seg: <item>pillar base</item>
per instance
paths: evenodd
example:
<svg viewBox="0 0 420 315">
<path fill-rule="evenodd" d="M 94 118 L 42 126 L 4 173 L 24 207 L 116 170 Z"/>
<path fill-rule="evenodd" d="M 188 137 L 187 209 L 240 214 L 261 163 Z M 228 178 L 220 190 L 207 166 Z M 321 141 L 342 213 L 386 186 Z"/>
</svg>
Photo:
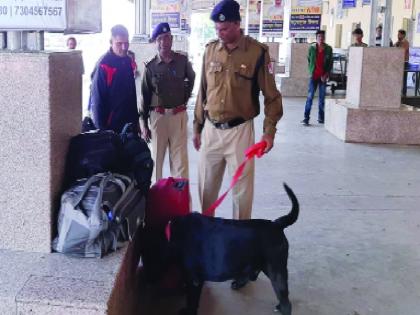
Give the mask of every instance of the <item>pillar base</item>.
<svg viewBox="0 0 420 315">
<path fill-rule="evenodd" d="M 340 139 L 346 142 L 364 143 L 385 144 L 414 145 L 420 145 L 420 110 L 410 106 L 402 105 L 399 109 L 379 108 L 375 107 L 370 109 L 366 108 L 362 109 L 355 107 L 343 100 L 330 99 L 332 100 L 326 100 L 325 109 L 325 128 L 331 133 Z"/>
<path fill-rule="evenodd" d="M 281 88 L 280 90 L 283 96 L 290 97 L 306 97 L 308 92 L 308 86 L 309 78 L 296 78 L 291 77 L 287 78 L 281 78 L 280 83 Z"/>
</svg>

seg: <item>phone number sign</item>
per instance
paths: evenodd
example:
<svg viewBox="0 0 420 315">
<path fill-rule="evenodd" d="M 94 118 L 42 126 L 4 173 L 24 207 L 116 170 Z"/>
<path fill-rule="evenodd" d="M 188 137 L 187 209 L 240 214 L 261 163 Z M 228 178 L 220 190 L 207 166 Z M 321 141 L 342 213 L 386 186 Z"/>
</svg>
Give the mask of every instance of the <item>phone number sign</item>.
<svg viewBox="0 0 420 315">
<path fill-rule="evenodd" d="M 61 31 L 66 29 L 66 0 L 0 0 L 0 29 L 27 30 L 50 30 Z"/>
</svg>

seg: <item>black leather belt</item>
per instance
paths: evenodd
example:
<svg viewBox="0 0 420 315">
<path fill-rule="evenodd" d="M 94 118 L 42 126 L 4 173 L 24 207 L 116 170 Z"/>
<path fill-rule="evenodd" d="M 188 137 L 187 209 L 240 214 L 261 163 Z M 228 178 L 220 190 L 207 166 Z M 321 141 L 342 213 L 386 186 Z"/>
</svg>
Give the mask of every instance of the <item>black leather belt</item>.
<svg viewBox="0 0 420 315">
<path fill-rule="evenodd" d="M 239 125 L 245 122 L 246 122 L 246 120 L 242 118 L 236 118 L 226 122 L 222 123 L 214 121 L 210 119 L 208 119 L 213 125 L 215 128 L 223 130 L 230 129 Z"/>
</svg>

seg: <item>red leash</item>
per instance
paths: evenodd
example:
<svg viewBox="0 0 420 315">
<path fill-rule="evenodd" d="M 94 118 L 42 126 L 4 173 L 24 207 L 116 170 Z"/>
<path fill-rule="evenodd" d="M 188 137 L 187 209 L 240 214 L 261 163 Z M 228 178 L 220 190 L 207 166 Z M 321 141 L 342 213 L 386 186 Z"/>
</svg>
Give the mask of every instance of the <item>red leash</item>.
<svg viewBox="0 0 420 315">
<path fill-rule="evenodd" d="M 240 165 L 237 169 L 233 177 L 230 185 L 227 191 L 222 195 L 205 211 L 201 214 L 208 216 L 214 216 L 216 208 L 221 204 L 227 195 L 230 190 L 236 185 L 240 178 L 248 161 L 256 157 L 260 158 L 264 153 L 267 146 L 267 142 L 263 141 L 255 144 L 249 147 L 245 152 L 245 159 Z M 165 232 L 167 240 L 170 241 L 171 235 L 171 229 L 169 221 L 165 228 Z"/>
<path fill-rule="evenodd" d="M 261 141 L 249 147 L 245 152 L 245 159 L 240 165 L 237 169 L 233 177 L 230 185 L 227 191 L 222 195 L 206 210 L 201 214 L 208 216 L 214 216 L 216 208 L 221 204 L 227 195 L 230 190 L 236 185 L 240 178 L 248 161 L 254 158 L 255 156 L 259 158 L 263 155 L 265 150 L 267 146 L 267 142 Z"/>
</svg>

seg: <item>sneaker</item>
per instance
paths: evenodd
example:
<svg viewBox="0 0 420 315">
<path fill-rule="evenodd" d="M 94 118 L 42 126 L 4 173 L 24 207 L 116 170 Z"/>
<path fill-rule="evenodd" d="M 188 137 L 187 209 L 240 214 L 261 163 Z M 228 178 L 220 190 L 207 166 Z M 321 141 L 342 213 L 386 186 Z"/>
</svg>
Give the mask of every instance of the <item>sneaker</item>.
<svg viewBox="0 0 420 315">
<path fill-rule="evenodd" d="M 318 120 L 319 125 L 320 124 L 324 124 L 324 120 Z"/>
<path fill-rule="evenodd" d="M 305 119 L 301 121 L 301 124 L 307 126 L 309 126 L 309 120 Z"/>
</svg>

